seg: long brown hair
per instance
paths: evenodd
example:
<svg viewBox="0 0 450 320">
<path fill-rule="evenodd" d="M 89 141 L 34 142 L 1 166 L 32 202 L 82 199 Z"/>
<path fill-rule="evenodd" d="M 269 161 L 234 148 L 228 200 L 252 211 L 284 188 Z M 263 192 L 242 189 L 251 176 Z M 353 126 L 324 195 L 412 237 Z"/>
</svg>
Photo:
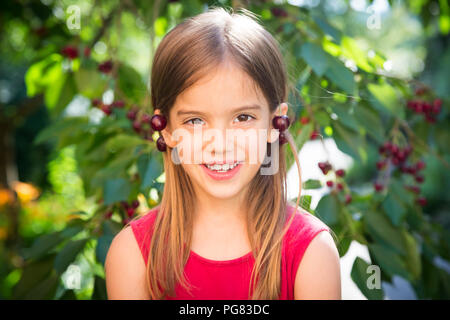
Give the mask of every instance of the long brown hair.
<svg viewBox="0 0 450 320">
<path fill-rule="evenodd" d="M 257 22 L 258 18 L 248 10 L 240 8 L 240 13 L 229 12 L 223 7 L 210 7 L 207 11 L 183 21 L 168 32 L 160 43 L 153 57 L 151 73 L 151 99 L 153 107 L 160 109 L 161 113 L 167 117 L 178 95 L 226 59 L 231 58 L 247 73 L 261 90 L 267 100 L 271 114 L 279 104 L 286 101 L 288 90 L 288 78 L 282 55 L 275 38 Z M 193 225 L 194 194 L 190 179 L 182 167 L 173 163 L 171 159 L 172 149 L 167 145 L 167 151 L 163 153 L 165 180 L 164 190 L 159 209 L 153 228 L 147 268 L 147 279 L 151 299 L 164 299 L 168 296 L 174 296 L 176 283 L 180 283 L 185 289 L 191 290 L 184 276 L 184 267 L 189 257 Z M 250 183 L 246 199 L 247 217 L 247 229 L 255 261 L 248 294 L 249 299 L 279 299 L 280 292 L 282 239 L 294 217 L 287 221 L 286 167 L 285 148 L 282 144 L 279 148 L 279 169 L 276 174 L 266 175 L 257 174 Z M 301 170 L 294 141 L 288 132 L 287 138 L 294 155 L 300 178 L 300 187 L 295 209 L 298 209 L 301 190 Z"/>
</svg>

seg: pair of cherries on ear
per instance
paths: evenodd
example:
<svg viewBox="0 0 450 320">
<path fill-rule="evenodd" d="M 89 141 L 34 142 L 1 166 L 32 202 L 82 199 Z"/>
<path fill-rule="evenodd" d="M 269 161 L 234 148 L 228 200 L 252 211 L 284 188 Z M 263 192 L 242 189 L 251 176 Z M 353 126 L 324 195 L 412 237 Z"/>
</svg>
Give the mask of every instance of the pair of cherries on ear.
<svg viewBox="0 0 450 320">
<path fill-rule="evenodd" d="M 289 127 L 290 123 L 289 117 L 285 115 L 275 116 L 272 121 L 272 124 L 274 128 L 280 131 L 279 136 L 279 144 L 282 145 L 287 142 L 286 133 L 285 135 L 285 130 Z M 167 124 L 167 118 L 163 115 L 157 114 L 152 116 L 150 123 L 153 130 L 157 131 L 161 131 L 165 128 Z M 162 152 L 166 151 L 166 144 L 162 135 L 161 134 L 156 143 L 158 150 Z"/>
</svg>

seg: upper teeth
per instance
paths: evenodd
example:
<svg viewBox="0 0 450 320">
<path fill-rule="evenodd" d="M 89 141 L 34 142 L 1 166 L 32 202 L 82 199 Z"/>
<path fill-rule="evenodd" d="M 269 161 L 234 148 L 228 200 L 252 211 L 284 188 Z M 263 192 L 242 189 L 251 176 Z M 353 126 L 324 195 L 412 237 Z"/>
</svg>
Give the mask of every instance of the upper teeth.
<svg viewBox="0 0 450 320">
<path fill-rule="evenodd" d="M 232 169 L 238 165 L 239 163 L 237 162 L 233 164 L 229 164 L 219 165 L 221 164 L 210 165 L 206 164 L 207 167 L 212 170 L 219 171 L 226 171 Z"/>
</svg>

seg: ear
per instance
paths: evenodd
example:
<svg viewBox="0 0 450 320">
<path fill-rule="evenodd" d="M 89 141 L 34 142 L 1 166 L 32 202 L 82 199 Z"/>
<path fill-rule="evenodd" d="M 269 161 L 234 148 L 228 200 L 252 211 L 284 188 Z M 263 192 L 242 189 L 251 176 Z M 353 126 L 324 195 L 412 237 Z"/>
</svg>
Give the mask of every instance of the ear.
<svg viewBox="0 0 450 320">
<path fill-rule="evenodd" d="M 274 117 L 282 115 L 287 115 L 288 107 L 287 102 L 282 102 L 271 115 L 270 120 L 270 124 L 268 136 L 268 139 L 267 139 L 269 143 L 272 143 L 277 140 L 279 136 L 279 132 L 277 129 L 273 128 L 272 121 Z"/>
</svg>

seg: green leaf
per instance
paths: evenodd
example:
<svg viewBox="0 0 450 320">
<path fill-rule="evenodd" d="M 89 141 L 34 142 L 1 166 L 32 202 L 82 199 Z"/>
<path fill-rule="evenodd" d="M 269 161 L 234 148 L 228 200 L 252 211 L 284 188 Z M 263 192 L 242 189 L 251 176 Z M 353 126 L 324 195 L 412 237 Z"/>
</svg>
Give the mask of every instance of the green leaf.
<svg viewBox="0 0 450 320">
<path fill-rule="evenodd" d="M 136 135 L 123 134 L 119 134 L 112 137 L 112 138 L 108 140 L 106 147 L 110 152 L 116 152 L 126 148 L 126 149 L 133 148 L 137 146 L 142 144 L 146 144 L 147 142 L 138 136 Z"/>
<path fill-rule="evenodd" d="M 65 240 L 60 231 L 40 236 L 34 241 L 31 247 L 24 250 L 23 258 L 26 260 L 29 259 L 38 259 L 40 258 L 58 245 Z"/>
<path fill-rule="evenodd" d="M 363 156 L 361 155 L 359 147 L 363 144 L 362 143 L 360 135 L 354 131 L 342 126 L 338 121 L 333 121 L 333 137 L 335 141 L 337 146 L 342 152 L 346 153 L 355 158 L 363 160 Z"/>
<path fill-rule="evenodd" d="M 304 195 L 300 197 L 300 206 L 308 211 L 310 211 L 311 197 L 312 199 L 311 195 Z"/>
<path fill-rule="evenodd" d="M 46 127 L 41 131 L 39 133 L 36 137 L 33 143 L 37 145 L 38 144 L 51 140 L 51 139 L 60 138 L 67 135 L 73 134 L 73 131 L 78 131 L 78 127 L 79 128 L 87 124 L 89 120 L 88 117 L 66 117 L 57 121 L 50 126 Z"/>
<path fill-rule="evenodd" d="M 91 297 L 91 300 L 108 300 L 106 286 L 106 282 L 103 278 L 96 275 L 94 277 L 94 288 L 93 293 Z"/>
<path fill-rule="evenodd" d="M 62 274 L 67 268 L 76 258 L 80 252 L 84 249 L 86 244 L 89 239 L 85 237 L 85 239 L 76 240 L 72 240 L 68 242 L 65 246 L 58 254 L 55 259 L 54 263 L 54 267 L 58 274 Z"/>
<path fill-rule="evenodd" d="M 391 221 L 395 226 L 400 226 L 400 223 L 404 217 L 406 213 L 406 209 L 400 201 L 392 194 L 388 192 L 386 196 L 386 197 L 382 203 L 383 208 L 387 214 Z"/>
<path fill-rule="evenodd" d="M 302 189 L 317 189 L 322 187 L 322 183 L 318 180 L 317 180 L 310 179 L 303 183 Z"/>
<path fill-rule="evenodd" d="M 96 257 L 97 261 L 103 265 L 105 264 L 106 256 L 112 241 L 114 237 L 114 235 L 110 234 L 105 234 L 98 238 L 96 249 Z"/>
<path fill-rule="evenodd" d="M 147 93 L 147 89 L 144 83 L 140 74 L 133 68 L 125 64 L 121 63 L 118 69 L 118 85 L 121 91 L 129 98 L 133 100 L 138 103 L 142 101 Z"/>
<path fill-rule="evenodd" d="M 382 144 L 385 140 L 384 132 L 380 117 L 377 114 L 367 107 L 361 104 L 354 108 L 354 115 L 355 119 L 361 127 L 365 128 L 368 135 L 369 135 L 379 143 Z"/>
<path fill-rule="evenodd" d="M 400 254 L 405 254 L 405 246 L 403 238 L 399 232 L 399 228 L 394 227 L 390 222 L 386 216 L 381 212 L 375 212 L 371 210 L 367 210 L 363 216 L 364 224 L 371 236 L 380 241 L 387 246 L 391 247 L 394 251 Z"/>
<path fill-rule="evenodd" d="M 334 195 L 328 194 L 321 198 L 315 210 L 315 215 L 319 218 L 326 224 L 330 226 L 336 224 L 338 221 L 338 215 L 339 205 L 338 200 Z"/>
<path fill-rule="evenodd" d="M 342 34 L 341 31 L 332 26 L 325 20 L 317 16 L 313 17 L 313 18 L 317 25 L 321 28 L 323 32 L 329 35 L 338 43 L 342 42 L 341 41 Z"/>
<path fill-rule="evenodd" d="M 346 107 L 342 105 L 332 105 L 332 109 L 333 111 L 338 117 L 337 121 L 341 122 L 341 123 L 347 127 L 356 131 L 357 133 L 359 130 L 359 126 L 355 118 L 353 113 L 349 113 L 351 112 L 350 108 Z"/>
<path fill-rule="evenodd" d="M 325 74 L 335 85 L 343 90 L 347 93 L 351 95 L 355 94 L 356 85 L 353 74 L 342 62 L 335 58 L 329 59 L 329 66 L 325 73 Z"/>
<path fill-rule="evenodd" d="M 300 150 L 303 146 L 310 138 L 311 134 L 313 130 L 313 124 L 310 122 L 302 127 L 299 135 L 295 137 L 295 143 L 298 150 Z"/>
<path fill-rule="evenodd" d="M 379 265 L 382 271 L 386 273 L 391 276 L 395 275 L 399 275 L 403 277 L 408 280 L 411 280 L 411 276 L 406 270 L 406 266 L 398 254 L 389 247 L 384 246 L 379 244 L 369 244 L 368 247 L 370 253 L 373 254 L 374 259 Z"/>
<path fill-rule="evenodd" d="M 348 58 L 354 61 L 358 67 L 367 72 L 372 72 L 374 71 L 372 67 L 368 62 L 366 57 L 368 57 L 366 53 L 360 49 L 355 40 L 350 37 L 344 36 L 341 42 L 342 54 Z"/>
<path fill-rule="evenodd" d="M 144 174 L 141 186 L 141 190 L 143 190 L 148 187 L 152 186 L 156 181 L 154 180 L 157 178 L 162 174 L 163 170 L 162 164 L 161 163 L 159 159 L 155 153 L 152 153 L 147 163 L 147 167 Z"/>
<path fill-rule="evenodd" d="M 12 299 L 22 299 L 32 288 L 37 286 L 41 282 L 51 273 L 53 266 L 54 261 L 56 254 L 52 254 L 38 260 L 31 262 L 27 262 L 24 268 L 20 279 L 18 283 L 14 286 L 13 290 Z"/>
<path fill-rule="evenodd" d="M 127 200 L 131 190 L 131 186 L 129 181 L 123 178 L 119 178 L 115 179 L 109 179 L 105 181 L 104 186 L 103 193 L 104 205 L 108 205 L 120 201 L 125 201 Z"/>
<path fill-rule="evenodd" d="M 106 78 L 101 75 L 101 73 L 94 69 L 79 69 L 74 75 L 77 88 L 79 93 L 86 97 L 91 99 L 100 97 L 107 88 L 107 83 Z"/>
<path fill-rule="evenodd" d="M 369 83 L 367 87 L 372 97 L 370 101 L 375 108 L 382 112 L 388 111 L 392 116 L 397 117 L 404 119 L 405 117 L 405 109 L 398 99 L 397 94 L 394 88 L 390 85 L 386 83 L 380 84 Z"/>
<path fill-rule="evenodd" d="M 45 59 L 34 64 L 28 69 L 25 75 L 25 81 L 27 89 L 27 95 L 31 97 L 39 93 L 41 93 L 50 85 L 58 85 L 57 80 L 61 78 L 63 73 L 62 66 L 63 57 L 58 54 L 52 54 Z"/>
<path fill-rule="evenodd" d="M 37 285 L 25 293 L 26 294 L 20 298 L 26 300 L 50 300 L 54 299 L 55 294 L 59 284 L 61 280 L 59 276 L 53 271 L 49 276 L 43 279 Z"/>
<path fill-rule="evenodd" d="M 371 274 L 368 270 L 369 264 L 365 261 L 359 257 L 356 257 L 353 264 L 351 272 L 351 277 L 352 279 L 360 290 L 368 300 L 383 300 L 384 294 L 381 285 L 381 277 L 380 280 L 380 289 L 374 288 L 370 289 L 367 282 Z"/>
<path fill-rule="evenodd" d="M 323 50 L 322 48 L 315 44 L 308 42 L 301 47 L 301 56 L 305 61 L 314 71 L 318 76 L 322 76 L 328 68 L 329 66 L 330 55 Z"/>
<path fill-rule="evenodd" d="M 422 272 L 421 255 L 419 250 L 419 246 L 417 242 L 414 237 L 405 230 L 402 230 L 402 234 L 404 238 L 406 246 L 406 265 L 412 276 L 414 280 L 418 280 L 420 277 Z"/>
</svg>

